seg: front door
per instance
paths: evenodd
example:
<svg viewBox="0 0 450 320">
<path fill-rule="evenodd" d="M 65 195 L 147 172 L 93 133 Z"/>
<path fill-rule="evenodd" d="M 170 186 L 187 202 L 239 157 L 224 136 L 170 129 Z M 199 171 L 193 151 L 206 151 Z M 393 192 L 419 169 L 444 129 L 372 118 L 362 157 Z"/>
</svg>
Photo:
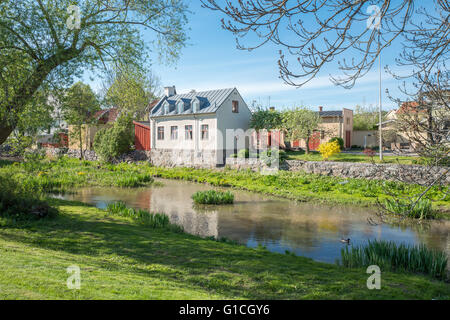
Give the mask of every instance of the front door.
<svg viewBox="0 0 450 320">
<path fill-rule="evenodd" d="M 347 148 L 351 148 L 351 131 L 346 131 L 346 136 L 345 147 Z"/>
</svg>

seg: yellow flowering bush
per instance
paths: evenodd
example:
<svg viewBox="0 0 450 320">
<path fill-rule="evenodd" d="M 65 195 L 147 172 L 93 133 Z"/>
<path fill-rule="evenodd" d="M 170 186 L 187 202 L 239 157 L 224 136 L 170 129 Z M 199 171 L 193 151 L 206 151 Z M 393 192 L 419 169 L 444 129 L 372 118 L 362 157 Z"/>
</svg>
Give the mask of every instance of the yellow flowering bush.
<svg viewBox="0 0 450 320">
<path fill-rule="evenodd" d="M 320 144 L 317 150 L 321 153 L 323 159 L 325 160 L 334 155 L 340 153 L 340 146 L 338 142 L 336 141 L 331 141 L 333 142 L 329 142 L 321 144 Z"/>
</svg>

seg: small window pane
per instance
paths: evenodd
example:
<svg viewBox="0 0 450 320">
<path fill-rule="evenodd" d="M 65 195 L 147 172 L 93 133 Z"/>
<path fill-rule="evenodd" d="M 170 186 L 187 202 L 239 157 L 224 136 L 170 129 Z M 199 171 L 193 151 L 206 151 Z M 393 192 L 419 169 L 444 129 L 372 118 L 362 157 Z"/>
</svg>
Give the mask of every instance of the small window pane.
<svg viewBox="0 0 450 320">
<path fill-rule="evenodd" d="M 201 128 L 201 139 L 204 140 L 208 140 L 209 138 L 209 126 L 207 125 L 202 125 Z"/>
<path fill-rule="evenodd" d="M 164 140 L 164 127 L 160 126 L 162 127 L 158 127 L 158 131 L 157 136 L 158 140 Z"/>
<path fill-rule="evenodd" d="M 176 126 L 172 126 L 171 129 L 171 140 L 177 140 L 178 138 L 178 127 Z"/>
<path fill-rule="evenodd" d="M 188 140 L 193 140 L 193 138 L 192 125 L 186 125 L 185 128 L 185 139 Z"/>
<path fill-rule="evenodd" d="M 237 101 L 232 101 L 232 112 L 234 113 L 238 113 L 239 111 L 239 102 Z"/>
</svg>

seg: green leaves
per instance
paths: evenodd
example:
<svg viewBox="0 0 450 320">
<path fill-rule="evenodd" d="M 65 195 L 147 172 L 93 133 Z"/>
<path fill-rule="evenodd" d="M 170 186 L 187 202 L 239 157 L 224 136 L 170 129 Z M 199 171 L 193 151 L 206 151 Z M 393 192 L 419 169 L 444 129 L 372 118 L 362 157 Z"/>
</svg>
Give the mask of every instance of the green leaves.
<svg viewBox="0 0 450 320">
<path fill-rule="evenodd" d="M 75 77 L 81 77 L 84 71 L 89 70 L 97 72 L 107 66 L 119 63 L 140 66 L 148 63 L 150 41 L 146 43 L 143 37 L 149 38 L 161 57 L 165 57 L 169 62 L 178 58 L 187 38 L 185 32 L 187 6 L 183 0 L 135 0 L 131 1 L 113 0 L 109 1 L 93 0 L 80 0 L 75 2 L 70 0 L 5 0 L 0 2 L 0 124 L 0 145 L 15 127 L 26 105 L 36 98 L 36 92 L 46 86 L 66 88 L 70 85 Z M 67 22 L 71 15 L 66 9 L 75 4 L 80 10 L 80 28 L 69 28 Z"/>
<path fill-rule="evenodd" d="M 278 129 L 281 127 L 282 121 L 281 113 L 275 110 L 258 109 L 257 111 L 253 113 L 250 123 L 250 127 L 256 130 L 261 130 L 265 129 L 267 130 Z"/>
<path fill-rule="evenodd" d="M 310 137 L 313 132 L 318 126 L 321 120 L 319 115 L 315 112 L 303 107 L 298 107 L 286 111 L 282 113 L 282 127 L 286 130 L 291 141 L 306 139 Z"/>
<path fill-rule="evenodd" d="M 134 135 L 130 119 L 127 117 L 121 116 L 114 124 L 112 128 L 105 128 L 99 131 L 96 135 L 94 141 L 94 150 L 100 157 L 104 161 L 110 162 L 115 158 L 130 151 L 133 144 Z"/>
</svg>

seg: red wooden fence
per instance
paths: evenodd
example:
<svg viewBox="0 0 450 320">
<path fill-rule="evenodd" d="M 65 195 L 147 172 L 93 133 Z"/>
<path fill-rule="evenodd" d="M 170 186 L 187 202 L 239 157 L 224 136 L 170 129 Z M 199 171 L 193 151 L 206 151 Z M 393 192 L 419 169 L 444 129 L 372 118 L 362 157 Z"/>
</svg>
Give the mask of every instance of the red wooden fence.
<svg viewBox="0 0 450 320">
<path fill-rule="evenodd" d="M 150 149 L 150 125 L 149 123 L 139 122 L 134 121 L 135 129 L 135 146 L 136 150 L 144 150 L 149 151 Z"/>
</svg>

